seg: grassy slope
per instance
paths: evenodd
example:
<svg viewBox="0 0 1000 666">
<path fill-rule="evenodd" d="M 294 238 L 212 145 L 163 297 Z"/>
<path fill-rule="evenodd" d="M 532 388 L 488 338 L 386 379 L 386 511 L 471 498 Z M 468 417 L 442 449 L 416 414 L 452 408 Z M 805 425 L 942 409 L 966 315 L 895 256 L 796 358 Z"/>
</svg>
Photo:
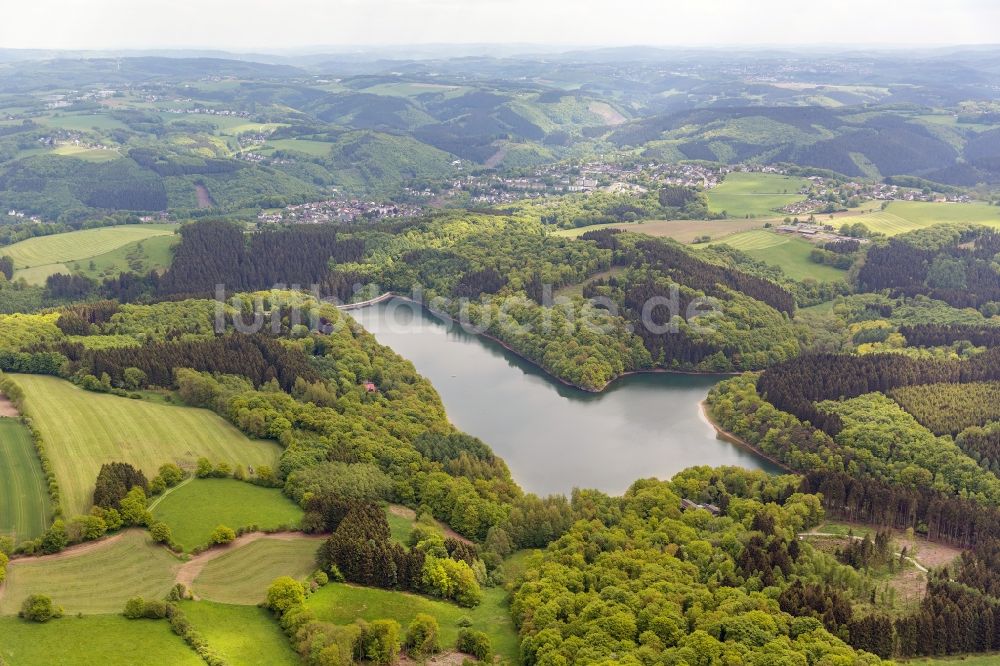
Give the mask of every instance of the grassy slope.
<svg viewBox="0 0 1000 666">
<path fill-rule="evenodd" d="M 296 665 L 301 663 L 291 647 L 288 639 L 267 610 L 251 606 L 237 606 L 201 601 L 182 603 L 181 607 L 186 617 L 204 637 L 210 646 L 232 666 L 254 666 L 265 663 L 269 666 Z"/>
<path fill-rule="evenodd" d="M 154 545 L 146 532 L 133 529 L 114 537 L 53 556 L 15 560 L 10 564 L 0 603 L 0 615 L 16 614 L 25 598 L 31 594 L 47 594 L 69 614 L 99 614 L 120 612 L 130 597 L 164 598 L 173 585 L 176 571 L 180 564 L 177 558 L 163 547 Z"/>
<path fill-rule="evenodd" d="M 17 268 L 34 267 L 85 259 L 101 255 L 133 242 L 156 236 L 172 235 L 176 225 L 158 224 L 148 225 L 131 225 L 84 230 L 28 239 L 4 248 L 3 253 L 13 259 Z"/>
<path fill-rule="evenodd" d="M 653 220 L 640 223 L 614 223 L 593 225 L 571 229 L 558 230 L 552 233 L 557 236 L 575 238 L 589 231 L 611 228 L 615 228 L 656 237 L 668 237 L 683 243 L 690 243 L 697 238 L 707 235 L 714 239 L 720 239 L 738 233 L 763 227 L 765 221 L 761 219 L 726 219 L 724 220 Z"/>
<path fill-rule="evenodd" d="M 397 620 L 405 629 L 417 613 L 428 613 L 439 621 L 442 646 L 446 649 L 454 648 L 459 629 L 458 621 L 465 616 L 471 620 L 473 629 L 485 631 L 491 638 L 494 650 L 497 654 L 516 662 L 519 654 L 519 639 L 510 616 L 505 590 L 498 588 L 486 588 L 482 604 L 472 610 L 454 604 L 409 593 L 331 583 L 310 596 L 307 603 L 319 619 L 345 625 L 359 618 L 369 620 L 388 618 Z"/>
<path fill-rule="evenodd" d="M 171 630 L 167 621 L 128 620 L 119 615 L 102 615 L 79 618 L 70 616 L 44 624 L 29 623 L 14 617 L 0 618 L 0 656 L 11 666 L 48 666 L 54 664 L 81 666 L 132 666 L 139 663 L 149 666 L 203 666 L 204 662 Z"/>
<path fill-rule="evenodd" d="M 302 510 L 277 489 L 261 487 L 231 479 L 197 479 L 171 492 L 155 505 L 153 512 L 155 519 L 166 523 L 170 526 L 174 540 L 186 550 L 208 544 L 212 532 L 218 525 L 225 525 L 233 529 L 245 528 L 253 526 L 266 530 L 286 526 L 295 529 L 301 520 Z"/>
<path fill-rule="evenodd" d="M 305 579 L 317 568 L 315 556 L 321 540 L 299 537 L 284 539 L 261 539 L 242 546 L 206 563 L 202 571 L 194 581 L 192 588 L 199 598 L 231 604 L 249 605 L 256 604 L 264 600 L 267 588 L 275 578 L 287 575 L 297 579 Z"/>
<path fill-rule="evenodd" d="M 247 465 L 276 465 L 279 449 L 276 443 L 250 440 L 231 425 L 210 411 L 185 407 L 177 407 L 83 391 L 67 381 L 49 377 L 26 375 L 13 375 L 25 392 L 25 410 L 42 434 L 60 487 L 64 512 L 70 516 L 86 513 L 91 505 L 95 480 L 102 464 L 114 461 L 128 462 L 139 467 L 151 478 L 161 464 L 173 461 L 190 469 L 201 455 L 213 461 Z"/>
<path fill-rule="evenodd" d="M 803 179 L 773 174 L 749 173 L 730 173 L 718 187 L 708 190 L 709 209 L 713 212 L 726 211 L 730 217 L 741 217 L 746 215 L 761 216 L 777 216 L 775 209 L 805 198 L 797 192 L 809 182 Z"/>
<path fill-rule="evenodd" d="M 823 281 L 843 280 L 846 276 L 846 271 L 810 261 L 809 256 L 815 246 L 805 240 L 764 230 L 754 230 L 731 236 L 714 244 L 724 243 L 743 251 L 752 257 L 766 263 L 779 266 L 792 278 L 798 280 L 810 277 Z"/>
<path fill-rule="evenodd" d="M 122 272 L 131 271 L 144 274 L 152 270 L 160 270 L 168 268 L 173 257 L 172 248 L 181 241 L 179 236 L 170 235 L 168 236 L 157 236 L 133 242 L 106 253 L 74 263 L 71 267 L 76 272 L 76 265 L 79 264 L 79 272 L 91 278 L 98 279 L 115 276 Z M 130 265 L 130 261 L 133 257 L 140 263 L 137 271 Z M 94 269 L 89 268 L 93 261 Z"/>
<path fill-rule="evenodd" d="M 1000 229 L 1000 207 L 977 203 L 968 204 L 894 201 L 883 211 L 838 218 L 832 223 L 836 226 L 860 222 L 866 225 L 870 230 L 891 236 L 940 223 L 954 222 L 961 223 L 983 223 Z"/>
<path fill-rule="evenodd" d="M 28 430 L 16 420 L 11 418 L 0 418 L 0 496 L 0 535 L 13 535 L 16 542 L 35 538 L 45 531 L 51 511 L 45 479 Z"/>
</svg>

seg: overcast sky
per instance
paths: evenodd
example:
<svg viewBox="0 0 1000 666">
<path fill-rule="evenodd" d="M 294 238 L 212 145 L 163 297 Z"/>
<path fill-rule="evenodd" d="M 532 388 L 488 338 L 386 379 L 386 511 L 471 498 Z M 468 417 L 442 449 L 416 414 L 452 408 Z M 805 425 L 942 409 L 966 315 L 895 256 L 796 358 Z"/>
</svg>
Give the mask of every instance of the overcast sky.
<svg viewBox="0 0 1000 666">
<path fill-rule="evenodd" d="M 427 44 L 431 43 L 526 43 L 580 45 L 718 45 L 763 44 L 771 45 L 836 44 L 874 46 L 976 44 L 1000 42 L 1000 3 L 995 0 L 834 0 L 830 1 L 782 0 L 3 0 L 0 15 L 0 48 L 142 48 L 183 47 L 255 50 L 310 49 L 321 46 Z"/>
</svg>

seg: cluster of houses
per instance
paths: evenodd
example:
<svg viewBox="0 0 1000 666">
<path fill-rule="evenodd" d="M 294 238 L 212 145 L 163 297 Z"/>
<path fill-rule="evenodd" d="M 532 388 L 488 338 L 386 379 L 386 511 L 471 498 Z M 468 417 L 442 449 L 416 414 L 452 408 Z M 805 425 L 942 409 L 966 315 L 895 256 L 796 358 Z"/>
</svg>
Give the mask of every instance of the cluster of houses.
<svg viewBox="0 0 1000 666">
<path fill-rule="evenodd" d="M 360 219 L 372 221 L 393 217 L 414 217 L 424 212 L 422 207 L 410 204 L 338 199 L 324 200 L 289 206 L 277 211 L 261 211 L 258 216 L 258 222 L 264 224 L 288 223 L 295 224 L 319 224 L 331 222 L 350 222 Z"/>
<path fill-rule="evenodd" d="M 25 220 L 37 223 L 39 223 L 42 221 L 40 217 L 33 215 L 29 215 L 23 211 L 19 211 L 15 209 L 11 209 L 7 212 L 7 216 L 11 218 L 15 218 L 21 220 Z"/>
</svg>

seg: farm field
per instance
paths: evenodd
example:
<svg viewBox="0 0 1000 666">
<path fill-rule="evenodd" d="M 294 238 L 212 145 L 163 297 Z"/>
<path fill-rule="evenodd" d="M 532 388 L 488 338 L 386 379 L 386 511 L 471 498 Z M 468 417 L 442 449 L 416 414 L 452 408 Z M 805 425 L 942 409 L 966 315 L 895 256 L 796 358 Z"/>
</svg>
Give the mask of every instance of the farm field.
<svg viewBox="0 0 1000 666">
<path fill-rule="evenodd" d="M 133 242 L 156 236 L 168 236 L 173 234 L 177 225 L 163 224 L 150 224 L 148 225 L 130 225 L 83 230 L 28 239 L 4 248 L 3 253 L 13 259 L 16 268 L 21 269 L 82 260 L 102 255 Z"/>
<path fill-rule="evenodd" d="M 34 448 L 29 431 L 15 418 L 0 418 L 0 505 L 0 535 L 14 536 L 16 543 L 39 536 L 45 531 L 51 512 L 46 481 Z"/>
<path fill-rule="evenodd" d="M 332 145 L 326 142 L 306 140 L 304 139 L 278 139 L 267 142 L 265 149 L 294 151 L 317 157 L 323 157 L 328 155 L 332 149 Z"/>
<path fill-rule="evenodd" d="M 70 144 L 55 147 L 50 154 L 72 157 L 98 163 L 111 161 L 123 157 L 120 153 L 114 150 L 96 149 Z"/>
<path fill-rule="evenodd" d="M 96 127 L 101 130 L 127 129 L 126 125 L 106 112 L 98 114 L 55 114 L 41 117 L 36 119 L 39 123 L 49 126 L 68 130 L 83 131 L 89 131 Z"/>
<path fill-rule="evenodd" d="M 331 583 L 316 592 L 307 599 L 307 605 L 319 619 L 339 624 L 347 624 L 359 618 L 369 620 L 387 618 L 396 620 L 404 629 L 418 613 L 428 613 L 439 621 L 442 647 L 447 650 L 454 647 L 459 630 L 458 621 L 465 616 L 472 621 L 472 629 L 484 631 L 490 636 L 495 653 L 515 662 L 519 657 L 519 640 L 506 601 L 506 591 L 497 587 L 484 589 L 484 597 L 481 605 L 471 609 L 410 593 L 362 587 L 338 583 Z"/>
<path fill-rule="evenodd" d="M 232 479 L 196 479 L 172 490 L 152 505 L 153 518 L 170 526 L 174 540 L 187 551 L 208 544 L 213 530 L 221 524 L 236 530 L 253 526 L 263 530 L 271 530 L 281 527 L 293 529 L 298 526 L 303 514 L 302 510 L 278 489 L 261 487 L 245 482 Z"/>
<path fill-rule="evenodd" d="M 137 663 L 137 646 L 141 646 L 141 663 L 151 666 L 203 666 L 204 661 L 172 631 L 167 621 L 129 620 L 119 614 L 77 617 L 69 616 L 43 624 L 27 622 L 15 617 L 0 617 L 0 657 L 11 666 L 46 666 L 52 664 L 72 664 L 76 666 L 132 666 Z"/>
<path fill-rule="evenodd" d="M 172 248 L 180 242 L 180 237 L 173 235 L 167 236 L 156 236 L 133 242 L 111 251 L 71 265 L 72 270 L 91 278 L 117 277 L 119 273 L 129 271 L 144 274 L 152 270 L 164 270 L 169 267 L 172 257 Z"/>
<path fill-rule="evenodd" d="M 67 615 L 119 613 L 129 598 L 137 596 L 160 599 L 166 595 L 174 584 L 175 574 L 180 565 L 179 560 L 165 548 L 154 544 L 145 530 L 131 529 L 102 540 L 82 545 L 59 554 L 35 558 L 14 559 L 8 566 L 8 574 L 0 600 L 0 616 L 17 614 L 24 599 L 31 594 L 45 594 L 50 596 L 54 603 L 63 607 Z"/>
<path fill-rule="evenodd" d="M 736 234 L 708 245 L 726 244 L 743 252 L 760 261 L 781 267 L 787 275 L 797 280 L 812 278 L 822 281 L 832 281 L 843 280 L 846 276 L 846 271 L 810 261 L 809 256 L 815 245 L 805 240 L 761 229 Z"/>
<path fill-rule="evenodd" d="M 203 636 L 212 649 L 232 666 L 255 666 L 262 663 L 271 666 L 294 666 L 302 663 L 292 649 L 288 640 L 271 614 L 266 609 L 250 606 L 236 606 L 202 601 L 196 602 L 181 602 L 181 608 L 186 617 Z"/>
<path fill-rule="evenodd" d="M 716 214 L 725 211 L 729 217 L 760 216 L 777 216 L 776 209 L 804 198 L 797 192 L 809 183 L 804 179 L 774 174 L 756 173 L 729 173 L 718 186 L 707 191 L 709 210 Z"/>
<path fill-rule="evenodd" d="M 276 465 L 280 447 L 276 443 L 251 440 L 214 413 L 203 409 L 165 405 L 84 391 L 67 381 L 47 376 L 11 375 L 25 391 L 25 410 L 42 433 L 60 487 L 64 512 L 69 516 L 86 513 L 91 505 L 95 480 L 102 464 L 113 461 L 128 462 L 140 468 L 150 479 L 162 463 L 173 462 L 191 470 L 199 457 L 204 456 L 215 462 L 225 461 L 232 465 Z"/>
<path fill-rule="evenodd" d="M 29 285 L 44 285 L 49 276 L 61 273 L 69 275 L 72 271 L 66 265 L 59 263 L 54 263 L 35 267 L 16 270 L 13 277 L 16 280 L 24 279 Z"/>
<path fill-rule="evenodd" d="M 845 224 L 863 223 L 872 231 L 891 236 L 941 223 L 977 223 L 1000 228 L 1000 207 L 979 203 L 960 204 L 951 203 L 892 201 L 885 210 L 864 214 L 840 217 L 836 219 L 835 226 Z"/>
<path fill-rule="evenodd" d="M 264 600 L 267 588 L 275 578 L 286 575 L 302 581 L 316 570 L 316 552 L 323 540 L 303 535 L 281 535 L 272 537 L 263 537 L 232 549 L 206 562 L 194 579 L 191 589 L 200 598 L 229 604 L 252 605 Z"/>
<path fill-rule="evenodd" d="M 571 229 L 564 229 L 552 233 L 557 236 L 575 238 L 589 231 L 612 228 L 659 237 L 671 238 L 682 243 L 690 243 L 699 237 L 708 236 L 713 239 L 721 239 L 734 234 L 762 228 L 767 220 L 761 219 L 730 219 L 726 220 L 657 220 L 638 223 L 622 223 L 593 225 Z"/>
</svg>

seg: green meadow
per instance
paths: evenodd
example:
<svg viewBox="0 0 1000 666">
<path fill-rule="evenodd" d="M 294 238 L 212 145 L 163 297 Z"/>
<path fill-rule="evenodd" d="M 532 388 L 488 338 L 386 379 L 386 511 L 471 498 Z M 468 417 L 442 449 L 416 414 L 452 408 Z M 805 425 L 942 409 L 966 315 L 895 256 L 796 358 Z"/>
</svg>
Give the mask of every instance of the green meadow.
<svg viewBox="0 0 1000 666">
<path fill-rule="evenodd" d="M 269 611 L 253 606 L 237 606 L 201 601 L 196 602 L 189 601 L 180 603 L 186 617 L 216 653 L 232 666 L 294 666 L 302 663 L 292 649 L 289 641 Z"/>
<path fill-rule="evenodd" d="M 68 614 L 99 614 L 120 612 L 129 598 L 137 596 L 162 600 L 172 588 L 180 562 L 169 550 L 153 543 L 145 530 L 131 529 L 100 541 L 86 544 L 53 556 L 13 560 L 8 566 L 8 574 L 0 600 L 0 616 L 17 614 L 24 599 L 31 594 L 46 594 Z"/>
<path fill-rule="evenodd" d="M 67 381 L 48 376 L 12 375 L 25 392 L 25 410 L 42 434 L 60 489 L 64 513 L 70 516 L 86 513 L 91 505 L 95 480 L 102 464 L 113 461 L 128 462 L 140 468 L 150 479 L 161 465 L 171 461 L 191 470 L 199 457 L 207 457 L 214 463 L 222 461 L 232 465 L 256 466 L 276 464 L 280 448 L 275 442 L 251 440 L 217 415 L 204 409 L 166 405 L 85 391 Z"/>
<path fill-rule="evenodd" d="M 81 262 L 106 254 L 135 242 L 158 236 L 172 236 L 177 225 L 161 224 L 139 224 L 83 230 L 28 239 L 4 248 L 3 254 L 12 258 L 18 271 L 17 275 L 35 283 L 44 282 L 44 277 L 55 272 L 69 272 L 64 264 L 75 261 Z M 24 270 L 33 268 L 33 272 Z"/>
<path fill-rule="evenodd" d="M 811 278 L 821 281 L 830 281 L 843 280 L 846 276 L 846 271 L 813 262 L 808 258 L 815 246 L 806 240 L 761 229 L 736 234 L 711 244 L 725 244 L 742 251 L 755 259 L 773 265 L 780 266 L 789 277 L 798 280 Z"/>
<path fill-rule="evenodd" d="M 47 526 L 51 511 L 46 481 L 29 432 L 19 421 L 13 418 L 0 418 L 0 506 L 0 534 L 13 536 L 16 542 L 32 539 L 42 534 Z"/>
<path fill-rule="evenodd" d="M 204 666 L 204 661 L 171 630 L 168 622 L 160 620 L 129 620 L 118 614 L 80 617 L 69 616 L 43 624 L 28 622 L 15 617 L 0 617 L 0 660 L 14 666 L 71 665 L 78 666 L 134 666 L 138 663 L 148 666 Z"/>
<path fill-rule="evenodd" d="M 231 479 L 196 479 L 172 490 L 152 505 L 154 518 L 170 526 L 174 541 L 186 550 L 209 544 L 212 531 L 220 524 L 235 529 L 254 527 L 264 531 L 280 528 L 296 529 L 302 519 L 302 510 L 278 489 L 261 487 L 250 483 Z"/>
<path fill-rule="evenodd" d="M 472 621 L 471 628 L 485 632 L 490 636 L 495 654 L 516 662 L 519 655 L 519 639 L 510 614 L 505 590 L 496 587 L 484 589 L 483 603 L 474 608 L 464 608 L 454 604 L 406 592 L 392 591 L 330 582 L 307 599 L 307 605 L 319 619 L 339 624 L 347 624 L 356 620 L 395 619 L 405 629 L 418 613 L 428 613 L 439 621 L 441 642 L 444 649 L 454 648 L 462 617 Z"/>
<path fill-rule="evenodd" d="M 872 231 L 891 236 L 942 223 L 975 223 L 1000 228 L 1000 207 L 981 203 L 953 203 L 893 201 L 885 209 L 870 213 L 837 218 L 830 223 L 838 227 L 843 224 L 863 223 Z"/>
<path fill-rule="evenodd" d="M 718 186 L 707 191 L 710 211 L 717 213 L 726 212 L 729 217 L 760 216 L 772 217 L 780 214 L 774 210 L 804 198 L 797 191 L 808 185 L 808 181 L 802 178 L 762 173 L 729 173 Z"/>
<path fill-rule="evenodd" d="M 207 562 L 193 582 L 192 589 L 198 598 L 236 605 L 254 605 L 264 600 L 267 588 L 274 579 L 283 576 L 289 576 L 302 581 L 316 570 L 316 553 L 323 540 L 304 536 L 283 535 L 279 537 L 261 538 L 231 550 Z"/>
</svg>

